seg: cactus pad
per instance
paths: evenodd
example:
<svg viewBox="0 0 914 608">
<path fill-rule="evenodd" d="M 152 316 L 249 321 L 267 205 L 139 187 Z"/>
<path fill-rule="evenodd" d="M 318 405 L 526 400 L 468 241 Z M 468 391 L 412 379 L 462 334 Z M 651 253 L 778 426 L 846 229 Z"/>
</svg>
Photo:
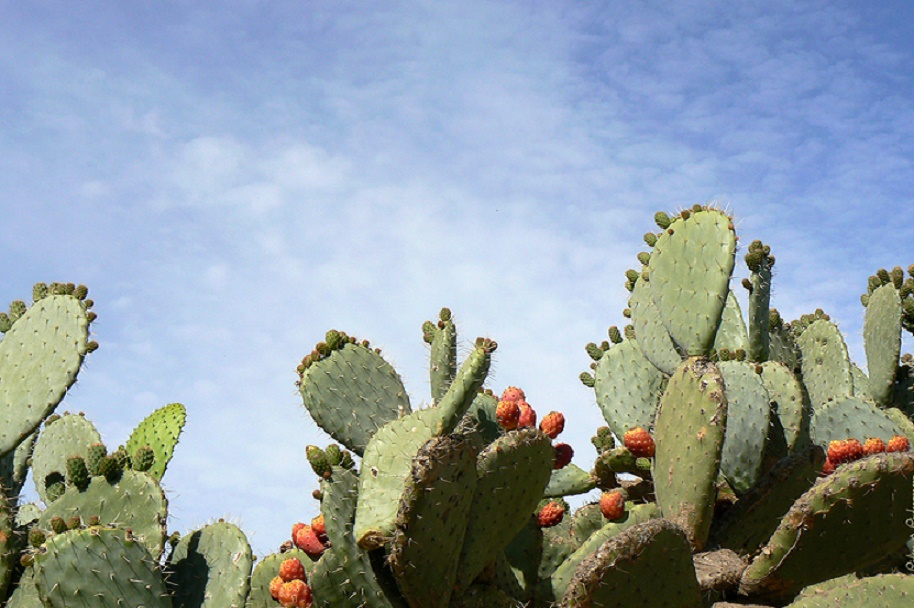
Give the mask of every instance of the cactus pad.
<svg viewBox="0 0 914 608">
<path fill-rule="evenodd" d="M 890 283 L 876 289 L 870 296 L 866 311 L 863 329 L 864 344 L 869 374 L 869 392 L 876 403 L 884 406 L 891 403 L 897 367 L 902 345 L 902 302 L 897 289 Z"/>
<path fill-rule="evenodd" d="M 34 562 L 35 580 L 40 594 L 48 606 L 55 608 L 119 608 L 125 606 L 143 606 L 149 608 L 170 608 L 172 603 L 166 591 L 165 584 L 156 562 L 142 544 L 132 539 L 129 531 L 92 527 L 55 535 L 46 541 L 45 550 L 36 554 Z"/>
<path fill-rule="evenodd" d="M 723 361 L 717 364 L 723 377 L 727 394 L 727 418 L 726 431 L 721 460 L 721 471 L 733 489 L 738 493 L 743 493 L 753 486 L 759 477 L 766 449 L 769 432 L 770 409 L 769 396 L 760 374 L 756 372 L 756 364 L 740 361 Z"/>
<path fill-rule="evenodd" d="M 317 424 L 335 439 L 357 454 L 362 455 L 369 441 L 376 431 L 388 422 L 410 412 L 408 396 L 399 376 L 378 352 L 360 344 L 346 343 L 327 357 L 314 362 L 303 371 L 299 385 L 304 404 Z"/>
<path fill-rule="evenodd" d="M 458 436 L 434 437 L 421 449 L 416 457 L 401 500 L 394 539 L 388 551 L 391 565 L 401 590 L 412 608 L 447 608 L 457 574 L 458 559 L 466 530 L 468 516 L 476 484 L 476 452 L 469 442 Z"/>
<path fill-rule="evenodd" d="M 663 388 L 664 375 L 644 357 L 635 340 L 628 340 L 607 350 L 598 363 L 595 372 L 595 389 L 597 402 L 608 425 L 618 437 L 622 437 L 626 431 L 635 427 L 650 428 L 653 422 Z"/>
<path fill-rule="evenodd" d="M 721 375 L 715 364 L 704 358 L 697 357 L 686 360 L 670 380 L 662 399 L 654 430 L 656 449 L 653 472 L 657 502 L 664 516 L 685 530 L 695 548 L 703 547 L 710 527 L 716 493 L 715 482 L 718 476 L 727 418 L 727 404 L 725 386 Z"/>
<path fill-rule="evenodd" d="M 670 335 L 680 351 L 690 356 L 706 356 L 710 353 L 729 293 L 729 282 L 735 263 L 736 237 L 730 218 L 720 210 L 706 209 L 676 220 L 658 239 L 650 260 L 648 282 L 652 299 Z"/>
<path fill-rule="evenodd" d="M 817 483 L 792 506 L 767 544 L 743 574 L 740 584 L 740 593 L 778 600 L 789 599 L 806 586 L 874 565 L 888 555 L 904 548 L 911 529 L 906 523 L 912 499 L 912 481 L 914 477 L 914 453 L 881 453 L 840 467 L 831 475 Z"/>
<path fill-rule="evenodd" d="M 169 585 L 173 588 L 175 608 L 243 608 L 248 594 L 253 563 L 252 551 L 244 534 L 236 525 L 220 521 L 183 536 L 169 557 Z"/>
<path fill-rule="evenodd" d="M 699 608 L 704 605 L 693 565 L 689 539 L 683 531 L 667 520 L 657 519 L 634 526 L 607 541 L 578 567 L 561 603 L 569 608 L 591 606 L 628 608 L 665 606 L 672 608 Z"/>
<path fill-rule="evenodd" d="M 682 357 L 676 348 L 664 324 L 659 311 L 651 300 L 650 293 L 650 285 L 643 279 L 637 279 L 629 301 L 632 323 L 634 330 L 634 337 L 643 355 L 658 369 L 667 375 L 672 375 L 682 362 Z"/>
<path fill-rule="evenodd" d="M 74 414 L 66 414 L 46 425 L 41 432 L 34 448 L 32 458 L 32 473 L 38 495 L 46 503 L 52 502 L 47 494 L 45 480 L 53 473 L 65 474 L 67 459 L 73 456 L 87 457 L 90 445 L 100 442 L 100 435 L 91 422 L 83 416 Z"/>
<path fill-rule="evenodd" d="M 39 519 L 40 526 L 47 527 L 53 517 L 69 518 L 77 514 L 85 521 L 96 515 L 102 524 L 111 524 L 131 529 L 136 540 L 145 546 L 151 555 L 157 558 L 163 553 L 165 544 L 165 519 L 167 512 L 167 502 L 163 491 L 155 481 L 144 473 L 126 470 L 115 484 L 100 476 L 93 477 L 87 489 L 82 491 L 74 487 L 70 488 L 59 498 L 50 504 Z"/>
<path fill-rule="evenodd" d="M 803 382 L 806 388 L 813 411 L 830 401 L 853 395 L 853 379 L 850 362 L 846 345 L 837 326 L 827 319 L 817 319 L 804 329 L 796 342 L 801 354 L 801 365 Z"/>
<path fill-rule="evenodd" d="M 135 428 L 126 444 L 127 453 L 132 456 L 141 448 L 148 446 L 154 450 L 154 458 L 152 466 L 146 472 L 157 480 L 161 479 L 173 455 L 174 450 L 183 429 L 186 418 L 186 409 L 181 403 L 172 403 L 156 410 L 148 416 Z"/>
<path fill-rule="evenodd" d="M 523 527 L 528 519 L 527 514 L 533 512 L 549 481 L 553 468 L 554 450 L 548 437 L 536 429 L 524 429 L 507 434 L 492 444 L 479 455 L 477 463 L 477 484 L 469 523 L 461 552 L 457 583 L 464 588 L 469 585 L 488 563 L 501 553 L 511 540 Z"/>
<path fill-rule="evenodd" d="M 53 412 L 75 380 L 88 348 L 88 321 L 83 304 L 75 297 L 59 295 L 47 297 L 37 302 L 8 330 L 0 343 L 0 457 L 11 451 L 39 426 L 44 418 Z"/>
</svg>

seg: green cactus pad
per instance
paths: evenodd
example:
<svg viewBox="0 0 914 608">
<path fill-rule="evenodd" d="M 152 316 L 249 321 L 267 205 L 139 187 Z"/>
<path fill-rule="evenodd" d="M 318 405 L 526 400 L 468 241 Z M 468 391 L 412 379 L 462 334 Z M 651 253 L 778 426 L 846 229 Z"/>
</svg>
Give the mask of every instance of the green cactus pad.
<svg viewBox="0 0 914 608">
<path fill-rule="evenodd" d="M 738 494 L 746 491 L 755 484 L 761 473 L 769 431 L 770 409 L 769 396 L 760 374 L 756 372 L 757 364 L 739 361 L 723 361 L 717 364 L 724 381 L 727 397 L 727 420 L 725 438 L 722 451 L 720 468 L 730 485 Z"/>
<path fill-rule="evenodd" d="M 252 552 L 246 537 L 238 527 L 228 522 L 217 522 L 183 536 L 169 557 L 169 586 L 172 590 L 175 608 L 243 608 L 250 588 L 250 580 L 253 564 Z"/>
<path fill-rule="evenodd" d="M 579 565 L 562 600 L 562 605 L 571 608 L 594 606 L 628 608 L 663 606 L 673 608 L 700 608 L 704 605 L 693 565 L 689 539 L 682 530 L 667 520 L 657 519 L 633 526 L 607 541 L 592 555 Z M 662 579 L 658 579 L 658 573 L 662 573 Z"/>
<path fill-rule="evenodd" d="M 643 355 L 658 369 L 666 375 L 672 375 L 681 363 L 683 358 L 677 350 L 668 332 L 663 323 L 660 313 L 651 300 L 649 283 L 640 278 L 635 284 L 629 302 L 632 322 L 634 329 L 635 339 Z"/>
<path fill-rule="evenodd" d="M 259 560 L 253 570 L 250 583 L 250 591 L 244 608 L 277 608 L 277 601 L 272 598 L 269 587 L 272 580 L 278 575 L 280 566 L 285 560 L 292 558 L 299 559 L 307 573 L 311 571 L 314 563 L 305 552 L 296 547 L 284 553 L 277 553 L 271 554 Z"/>
<path fill-rule="evenodd" d="M 579 537 L 580 544 L 555 570 L 540 586 L 540 595 L 551 602 L 562 598 L 566 593 L 581 563 L 594 554 L 605 543 L 630 528 L 656 518 L 660 517 L 660 509 L 653 503 L 632 506 L 626 505 L 626 510 L 622 519 L 607 523 L 600 513 L 600 518 L 603 522 L 600 528 L 588 535 L 586 539 Z"/>
<path fill-rule="evenodd" d="M 829 320 L 819 319 L 809 325 L 796 340 L 801 354 L 802 379 L 807 391 L 814 412 L 828 401 L 841 399 L 853 395 L 853 375 L 846 345 L 837 326 Z"/>
<path fill-rule="evenodd" d="M 177 444 L 186 420 L 186 409 L 181 403 L 172 403 L 156 410 L 148 416 L 135 428 L 126 444 L 127 453 L 133 456 L 138 449 L 147 446 L 152 448 L 155 455 L 152 467 L 146 472 L 157 480 L 162 478 L 168 464 L 172 458 L 174 449 Z"/>
<path fill-rule="evenodd" d="M 738 348 L 746 352 L 749 347 L 749 336 L 739 303 L 735 293 L 731 290 L 728 295 L 715 338 L 713 347 L 717 352 L 724 348 L 735 352 Z"/>
<path fill-rule="evenodd" d="M 52 517 L 69 518 L 77 514 L 84 521 L 93 516 L 98 516 L 101 524 L 115 524 L 122 528 L 130 528 L 138 542 L 142 543 L 153 557 L 158 558 L 164 551 L 166 533 L 165 520 L 167 513 L 167 501 L 162 490 L 154 480 L 144 473 L 125 471 L 119 480 L 112 484 L 103 477 L 93 477 L 86 491 L 81 491 L 74 487 L 69 489 L 59 498 L 51 503 L 38 520 L 40 526 L 47 528 Z"/>
<path fill-rule="evenodd" d="M 643 356 L 635 340 L 628 340 L 609 349 L 598 362 L 595 372 L 595 389 L 597 402 L 608 425 L 618 437 L 622 437 L 626 431 L 635 427 L 651 428 L 663 389 L 664 375 Z"/>
<path fill-rule="evenodd" d="M 587 493 L 596 487 L 596 479 L 588 472 L 573 464 L 569 464 L 561 469 L 553 470 L 548 484 L 544 492 L 543 497 L 555 497 L 577 495 Z"/>
<path fill-rule="evenodd" d="M 869 382 L 870 394 L 876 403 L 883 406 L 891 404 L 897 367 L 902 345 L 902 302 L 897 289 L 890 283 L 877 288 L 871 295 L 866 310 L 863 331 L 864 344 L 869 374 Z"/>
<path fill-rule="evenodd" d="M 678 350 L 690 356 L 706 356 L 710 354 L 729 292 L 729 282 L 735 263 L 736 237 L 730 218 L 721 210 L 708 209 L 690 214 L 688 218 L 675 221 L 657 240 L 648 268 L 651 298 Z"/>
<path fill-rule="evenodd" d="M 810 412 L 804 400 L 803 389 L 799 382 L 787 366 L 777 361 L 767 361 L 761 364 L 762 368 L 761 378 L 773 404 L 772 416 L 776 417 L 783 434 L 788 451 L 792 452 L 807 445 L 809 440 L 809 424 Z"/>
<path fill-rule="evenodd" d="M 55 473 L 65 474 L 67 459 L 73 456 L 87 457 L 90 445 L 101 441 L 99 433 L 88 419 L 81 415 L 65 414 L 45 427 L 41 432 L 34 448 L 32 458 L 32 473 L 38 495 L 46 503 L 51 502 L 46 491 L 45 481 L 48 475 Z"/>
<path fill-rule="evenodd" d="M 780 461 L 747 493 L 743 495 L 735 505 L 731 506 L 719 520 L 715 520 L 711 541 L 715 545 L 733 550 L 743 555 L 753 552 L 770 538 L 783 516 L 790 508 L 818 479 L 825 461 L 825 451 L 817 446 L 810 446 L 805 450 L 794 454 Z"/>
<path fill-rule="evenodd" d="M 36 554 L 34 560 L 35 579 L 39 593 L 46 605 L 55 608 L 120 608 L 126 606 L 141 606 L 151 608 L 166 608 L 172 606 L 162 575 L 155 561 L 142 544 L 132 539 L 128 531 L 93 527 L 88 529 L 69 531 L 49 538 L 43 551 Z"/>
<path fill-rule="evenodd" d="M 906 429 L 892 418 L 887 411 L 881 410 L 873 404 L 862 401 L 853 396 L 828 403 L 814 411 L 810 424 L 810 440 L 826 449 L 830 441 L 853 438 L 863 442 L 868 438 L 879 438 L 886 442 L 895 435 L 907 435 Z"/>
<path fill-rule="evenodd" d="M 315 608 L 392 608 L 401 606 L 399 600 L 385 591 L 374 574 L 368 554 L 357 545 L 353 536 L 353 523 L 359 484 L 359 477 L 351 470 L 334 467 L 330 479 L 321 482 L 322 498 L 321 507 L 331 548 L 325 551 L 312 570 L 309 581 L 313 591 Z"/>
<path fill-rule="evenodd" d="M 448 309 L 442 309 L 438 323 L 434 324 L 428 322 L 423 326 L 426 340 L 430 345 L 430 379 L 431 393 L 433 402 L 438 402 L 444 395 L 455 377 L 457 356 L 456 349 L 456 330 L 454 322 Z"/>
<path fill-rule="evenodd" d="M 88 348 L 88 320 L 82 303 L 72 296 L 49 296 L 36 303 L 13 325 L 0 342 L 0 457 L 10 452 L 40 425 L 43 419 L 52 413 L 74 382 Z"/>
<path fill-rule="evenodd" d="M 424 409 L 388 423 L 375 434 L 365 451 L 359 479 L 359 500 L 356 512 L 354 534 L 360 546 L 367 548 L 378 548 L 393 537 L 399 501 L 412 465 L 413 458 L 427 441 L 433 437 L 440 417 L 434 409 Z"/>
<path fill-rule="evenodd" d="M 360 481 L 359 500 L 356 514 L 354 532 L 359 545 L 367 549 L 380 547 L 392 537 L 395 529 L 399 500 L 405 487 L 405 482 L 412 468 L 412 459 L 431 437 L 450 434 L 471 406 L 485 378 L 490 361 L 489 351 L 479 345 L 469 356 L 438 406 L 418 411 L 390 422 L 375 433 L 364 452 Z"/>
<path fill-rule="evenodd" d="M 879 575 L 855 580 L 842 580 L 841 584 L 828 588 L 805 591 L 800 598 L 786 608 L 829 608 L 839 606 L 859 606 L 869 608 L 896 608 L 909 605 L 914 597 L 914 575 L 896 573 Z"/>
<path fill-rule="evenodd" d="M 457 575 L 458 559 L 466 530 L 469 512 L 477 482 L 476 469 L 477 452 L 462 436 L 452 436 L 432 438 L 417 454 L 400 505 L 395 536 L 388 550 L 390 564 L 403 594 L 412 608 L 447 608 Z"/>
<path fill-rule="evenodd" d="M 749 282 L 751 289 L 749 295 L 748 316 L 749 320 L 748 324 L 749 344 L 747 349 L 750 361 L 761 362 L 769 360 L 771 354 L 770 301 L 772 273 L 771 269 L 773 260 L 764 259 L 751 272 Z"/>
<path fill-rule="evenodd" d="M 662 399 L 654 429 L 656 448 L 653 473 L 657 502 L 664 516 L 685 530 L 695 548 L 700 549 L 704 544 L 709 532 L 716 494 L 715 482 L 718 476 L 727 418 L 727 400 L 723 379 L 717 367 L 707 359 L 696 357 L 684 362 L 670 380 Z"/>
<path fill-rule="evenodd" d="M 478 481 L 471 510 L 471 516 L 461 552 L 456 585 L 461 588 L 468 586 L 489 562 L 495 559 L 527 522 L 526 514 L 533 512 L 550 479 L 555 456 L 549 437 L 537 430 L 529 428 L 508 433 L 480 453 L 477 464 Z"/>
<path fill-rule="evenodd" d="M 912 481 L 914 477 L 914 453 L 881 453 L 839 467 L 836 472 L 818 482 L 794 503 L 767 544 L 744 572 L 740 584 L 740 593 L 776 601 L 790 599 L 805 586 L 866 568 L 877 563 L 886 556 L 903 549 L 911 531 L 906 522 L 912 502 Z"/>
<path fill-rule="evenodd" d="M 435 436 L 443 436 L 453 432 L 474 402 L 487 376 L 491 361 L 491 354 L 497 346 L 495 342 L 487 339 L 477 338 L 476 347 L 469 355 L 444 395 L 433 409 L 439 416 L 439 420 L 436 426 Z"/>
<path fill-rule="evenodd" d="M 394 369 L 375 351 L 359 344 L 347 343 L 328 357 L 315 362 L 303 371 L 299 386 L 304 404 L 315 421 L 321 428 L 349 449 L 359 455 L 363 454 L 369 441 L 378 429 L 388 422 L 410 412 L 410 406 L 408 396 L 400 378 Z"/>
</svg>

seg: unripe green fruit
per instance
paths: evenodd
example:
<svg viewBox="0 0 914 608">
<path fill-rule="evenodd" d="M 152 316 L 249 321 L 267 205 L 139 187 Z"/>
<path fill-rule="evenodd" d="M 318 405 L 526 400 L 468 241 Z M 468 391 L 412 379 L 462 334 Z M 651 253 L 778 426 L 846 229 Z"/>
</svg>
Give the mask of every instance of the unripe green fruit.
<svg viewBox="0 0 914 608">
<path fill-rule="evenodd" d="M 29 542 L 32 547 L 37 548 L 44 544 L 46 540 L 46 535 L 43 531 L 36 527 L 30 530 L 29 535 Z"/>
<path fill-rule="evenodd" d="M 74 486 L 80 490 L 84 490 L 88 487 L 90 480 L 90 475 L 85 460 L 79 456 L 75 456 L 67 459 L 67 484 Z"/>
<path fill-rule="evenodd" d="M 135 451 L 132 461 L 132 468 L 137 471 L 144 472 L 150 470 L 154 463 L 155 459 L 155 451 L 149 446 L 142 446 Z"/>
<path fill-rule="evenodd" d="M 52 517 L 49 523 L 50 527 L 55 534 L 62 534 L 67 531 L 67 525 L 65 520 L 61 517 Z"/>
<path fill-rule="evenodd" d="M 101 475 L 99 466 L 102 459 L 107 456 L 107 447 L 103 444 L 100 443 L 91 445 L 88 449 L 86 460 L 87 467 L 90 475 L 95 476 Z"/>
</svg>

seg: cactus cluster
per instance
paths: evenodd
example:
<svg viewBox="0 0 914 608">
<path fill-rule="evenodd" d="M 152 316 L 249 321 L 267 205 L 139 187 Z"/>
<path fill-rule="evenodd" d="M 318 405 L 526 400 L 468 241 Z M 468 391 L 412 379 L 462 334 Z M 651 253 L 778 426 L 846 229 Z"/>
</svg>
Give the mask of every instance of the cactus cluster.
<svg viewBox="0 0 914 608">
<path fill-rule="evenodd" d="M 256 564 L 242 530 L 222 521 L 187 534 L 166 536 L 167 501 L 160 484 L 184 423 L 184 407 L 173 403 L 148 416 L 120 448 L 110 453 L 84 415 L 52 414 L 94 344 L 87 339 L 92 305 L 83 286 L 36 285 L 32 307 L 16 301 L 0 318 L 0 418 L 0 598 L 9 606 L 105 606 L 409 608 L 660 606 L 669 607 L 899 605 L 914 592 L 914 579 L 904 571 L 911 544 L 908 512 L 914 502 L 914 357 L 901 353 L 903 331 L 914 331 L 914 268 L 876 271 L 863 295 L 866 372 L 851 360 L 839 327 L 820 309 L 787 324 L 770 304 L 775 259 L 769 246 L 753 240 L 745 252 L 747 315 L 731 287 L 739 243 L 731 216 L 715 207 L 697 205 L 676 214 L 658 213 L 636 268 L 626 272 L 629 326 L 609 328 L 608 340 L 586 345 L 592 368 L 581 375 L 608 424 L 594 432 L 595 460 L 588 471 L 572 463 L 572 446 L 556 441 L 566 425 L 564 415 L 553 410 L 540 419 L 517 385 L 496 393 L 485 384 L 496 342 L 480 337 L 462 362 L 457 361 L 457 333 L 450 309 L 421 326 L 429 351 L 430 405 L 414 409 L 398 373 L 370 343 L 333 329 L 300 361 L 297 385 L 307 412 L 336 443 L 304 449 L 319 486 L 312 495 L 319 503 L 310 524 L 295 523 L 289 541 Z M 42 504 L 19 504 L 19 492 L 30 469 Z M 565 498 L 594 492 L 599 495 L 572 511 Z"/>
<path fill-rule="evenodd" d="M 31 307 L 18 300 L 0 318 L 0 328 L 4 334 L 0 346 L 0 603 L 11 608 L 142 606 L 153 608 L 216 606 L 242 608 L 249 594 L 252 557 L 247 538 L 236 526 L 221 521 L 184 535 L 166 533 L 168 500 L 160 484 L 185 423 L 186 407 L 177 403 L 166 405 L 146 417 L 117 450 L 109 451 L 95 427 L 83 414 L 54 413 L 79 371 L 85 356 L 99 346 L 89 338 L 89 326 L 96 316 L 84 285 L 37 283 Z M 22 503 L 21 492 L 29 473 L 35 485 L 36 503 Z"/>
</svg>

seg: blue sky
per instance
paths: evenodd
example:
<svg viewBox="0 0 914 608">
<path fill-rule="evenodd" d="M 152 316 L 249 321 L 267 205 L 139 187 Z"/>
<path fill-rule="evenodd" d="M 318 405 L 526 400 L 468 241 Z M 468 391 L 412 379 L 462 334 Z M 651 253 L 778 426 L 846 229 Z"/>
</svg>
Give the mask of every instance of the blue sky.
<svg viewBox="0 0 914 608">
<path fill-rule="evenodd" d="M 259 554 L 276 549 L 293 524 L 317 514 L 303 446 L 328 442 L 306 414 L 296 393 L 294 367 L 330 327 L 342 329 L 380 345 L 402 375 L 415 406 L 429 401 L 422 323 L 445 305 L 453 309 L 466 350 L 474 337 L 486 334 L 499 342 L 491 387 L 521 385 L 538 411 L 564 410 L 576 463 L 588 469 L 594 456 L 588 438 L 602 421 L 591 392 L 576 379 L 590 362 L 582 347 L 622 321 L 624 269 L 632 267 L 654 212 L 716 201 L 732 212 L 744 243 L 760 237 L 777 257 L 774 303 L 788 320 L 821 306 L 841 324 L 856 360 L 862 363 L 860 294 L 876 268 L 914 264 L 914 166 L 913 6 L 908 3 L 770 2 L 759 8 L 720 2 L 575 3 L 571 2 L 242 2 L 0 3 L 0 260 L 0 295 L 6 300 L 28 298 L 34 281 L 73 281 L 88 284 L 100 318 L 92 328 L 100 345 L 62 407 L 90 415 L 110 445 L 120 443 L 150 410 L 176 400 L 188 406 L 189 421 L 165 482 L 171 498 L 172 528 L 183 531 L 222 516 L 241 523 Z"/>
</svg>

